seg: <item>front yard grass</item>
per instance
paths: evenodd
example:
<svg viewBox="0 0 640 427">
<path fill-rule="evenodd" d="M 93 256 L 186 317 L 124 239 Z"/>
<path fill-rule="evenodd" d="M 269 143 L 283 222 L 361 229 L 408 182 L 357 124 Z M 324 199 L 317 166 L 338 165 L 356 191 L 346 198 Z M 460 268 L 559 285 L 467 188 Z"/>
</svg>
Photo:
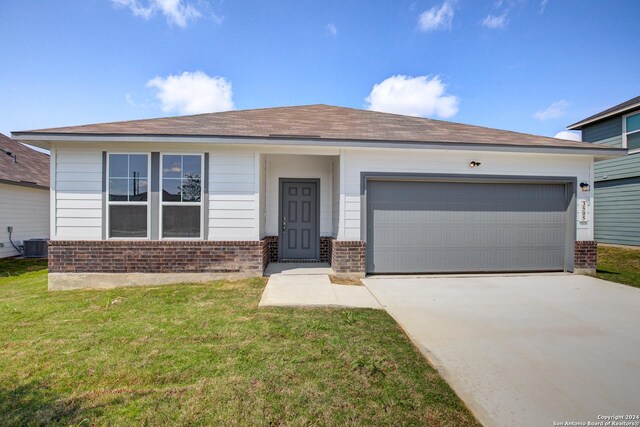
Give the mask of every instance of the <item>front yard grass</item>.
<svg viewBox="0 0 640 427">
<path fill-rule="evenodd" d="M 4 277 L 21 275 L 22 274 L 31 271 L 47 270 L 47 259 L 25 259 L 5 258 L 0 260 L 0 278 Z"/>
<path fill-rule="evenodd" d="M 636 287 L 640 287 L 640 249 L 627 248 L 610 246 L 598 245 L 598 258 L 596 276 L 602 279 L 624 284 Z"/>
<path fill-rule="evenodd" d="M 193 425 L 439 425 L 460 426 L 477 425 L 475 419 L 440 376 L 424 360 L 393 320 L 383 311 L 372 310 L 256 308 L 265 283 L 261 279 L 149 288 L 121 288 L 116 290 L 48 292 L 46 271 L 30 271 L 38 268 L 37 263 L 10 261 L 0 263 L 0 425 Z"/>
</svg>

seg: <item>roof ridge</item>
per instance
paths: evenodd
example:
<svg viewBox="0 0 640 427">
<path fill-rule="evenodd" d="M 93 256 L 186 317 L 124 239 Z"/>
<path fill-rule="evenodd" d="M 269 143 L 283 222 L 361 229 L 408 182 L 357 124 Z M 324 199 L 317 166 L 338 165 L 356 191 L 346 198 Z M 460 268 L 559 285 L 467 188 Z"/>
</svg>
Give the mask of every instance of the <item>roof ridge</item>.
<svg viewBox="0 0 640 427">
<path fill-rule="evenodd" d="M 304 108 L 307 107 L 327 107 L 333 109 L 345 109 L 360 113 L 373 114 L 377 114 L 421 121 L 429 121 L 443 123 L 457 126 L 474 127 L 474 128 L 494 131 L 507 132 L 517 135 L 524 135 L 559 140 L 556 138 L 509 130 L 495 128 L 479 125 L 462 123 L 446 120 L 388 112 L 350 107 L 331 105 L 329 104 L 317 103 L 313 104 L 292 105 L 273 107 L 264 107 L 234 110 L 230 110 L 215 112 L 173 116 L 157 117 L 142 119 L 135 119 L 119 121 L 102 122 L 77 125 L 38 129 L 23 132 L 52 131 L 69 127 L 75 127 L 73 128 L 98 125 L 108 125 L 127 124 L 144 121 L 171 119 L 190 118 L 217 115 L 229 113 L 237 113 L 268 110 Z M 564 141 L 576 142 L 577 141 L 563 140 Z"/>
<path fill-rule="evenodd" d="M 545 146 L 562 146 L 566 148 L 595 147 L 586 143 L 472 124 L 358 108 L 337 106 L 325 104 L 308 104 L 304 105 L 259 108 L 187 115 L 102 123 L 14 132 L 16 138 L 35 141 L 34 135 L 98 135 L 119 137 L 132 136 L 174 136 L 241 137 L 268 138 L 274 135 L 304 136 L 328 140 L 362 140 L 396 142 L 409 141 L 425 143 L 434 142 L 452 143 L 456 141 L 462 143 Z"/>
<path fill-rule="evenodd" d="M 203 113 L 180 115 L 134 119 L 126 120 L 120 120 L 100 122 L 80 124 L 81 125 L 58 126 L 51 128 L 42 128 L 23 131 L 12 131 L 12 133 L 27 132 L 31 132 L 52 131 L 58 129 L 72 127 L 78 127 L 100 125 L 123 124 L 144 121 L 169 119 L 173 119 L 197 117 L 223 114 L 228 113 L 234 113 L 265 110 L 284 109 L 317 106 L 323 106 L 339 108 L 348 108 L 346 107 L 340 107 L 323 104 L 305 104 L 301 105 L 284 106 L 274 107 L 265 107 L 242 109 L 238 109 Z"/>
</svg>

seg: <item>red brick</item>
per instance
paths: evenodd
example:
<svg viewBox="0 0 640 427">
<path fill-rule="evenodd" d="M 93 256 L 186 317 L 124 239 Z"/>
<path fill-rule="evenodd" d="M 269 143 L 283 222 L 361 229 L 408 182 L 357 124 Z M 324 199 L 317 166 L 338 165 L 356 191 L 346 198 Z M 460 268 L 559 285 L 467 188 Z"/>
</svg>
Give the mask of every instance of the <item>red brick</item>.
<svg viewBox="0 0 640 427">
<path fill-rule="evenodd" d="M 579 269 L 596 269 L 597 259 L 597 241 L 576 241 L 574 246 L 575 250 L 574 257 L 574 268 Z"/>
<path fill-rule="evenodd" d="M 250 272 L 263 273 L 266 245 L 265 241 L 225 241 L 221 242 L 211 241 L 49 241 L 49 272 L 107 273 L 128 272 L 151 273 L 200 272 Z"/>
</svg>

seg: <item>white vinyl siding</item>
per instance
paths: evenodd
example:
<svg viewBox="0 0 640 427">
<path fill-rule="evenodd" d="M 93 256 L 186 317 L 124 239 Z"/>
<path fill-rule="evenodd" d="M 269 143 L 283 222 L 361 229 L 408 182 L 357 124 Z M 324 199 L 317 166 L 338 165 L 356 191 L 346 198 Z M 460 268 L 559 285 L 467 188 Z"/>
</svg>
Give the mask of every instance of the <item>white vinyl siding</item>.
<svg viewBox="0 0 640 427">
<path fill-rule="evenodd" d="M 261 154 L 259 156 L 259 213 L 259 235 L 261 239 L 265 237 L 266 215 L 266 182 L 267 178 L 266 163 L 266 159 L 265 155 Z"/>
<path fill-rule="evenodd" d="M 577 200 L 586 200 L 588 204 L 588 223 L 577 222 L 577 240 L 593 240 L 593 192 L 582 192 L 579 188 L 579 182 L 588 182 L 593 187 L 592 158 L 583 156 L 479 152 L 446 151 L 434 150 L 371 150 L 345 149 L 342 154 L 345 165 L 345 185 L 344 230 L 340 235 L 341 240 L 361 240 L 361 172 L 421 173 L 442 174 L 506 175 L 517 176 L 549 176 L 576 177 L 578 186 L 577 193 Z M 469 163 L 474 160 L 480 162 L 480 167 L 470 168 Z"/>
<path fill-rule="evenodd" d="M 231 147 L 209 147 L 194 144 L 180 147 L 180 152 L 189 153 L 209 151 L 208 186 L 208 202 L 205 206 L 206 224 L 204 238 L 211 240 L 257 240 L 264 236 L 278 236 L 279 178 L 320 178 L 320 230 L 322 236 L 336 236 L 342 240 L 360 240 L 360 188 L 361 172 L 391 172 L 550 176 L 575 176 L 579 182 L 589 182 L 593 191 L 593 164 L 591 156 L 516 153 L 374 148 L 366 149 L 350 148 L 321 150 L 317 147 L 289 147 L 261 149 Z M 63 240 L 98 240 L 102 238 L 102 198 L 101 189 L 102 151 L 125 152 L 179 151 L 174 145 L 146 144 L 133 144 L 57 146 L 55 152 L 55 205 L 55 235 L 52 228 L 52 238 Z M 587 200 L 589 221 L 577 224 L 577 239 L 582 240 L 593 240 L 592 214 L 593 210 L 592 192 L 577 191 L 578 199 Z M 482 162 L 481 166 L 473 169 L 468 166 L 471 160 Z"/>
<path fill-rule="evenodd" d="M 55 229 L 50 238 L 60 240 L 101 240 L 102 233 L 102 150 L 75 150 L 65 149 L 56 149 L 54 167 L 55 179 L 53 180 L 55 187 Z"/>
<path fill-rule="evenodd" d="M 107 146 L 97 150 L 91 149 L 59 147 L 56 151 L 55 175 L 57 180 L 55 190 L 56 234 L 52 238 L 60 240 L 102 240 L 102 151 L 116 150 L 120 152 L 126 152 L 122 146 L 111 147 Z M 211 152 L 209 158 L 209 194 L 208 207 L 204 213 L 208 218 L 208 228 L 203 236 L 211 240 L 258 240 L 259 236 L 257 176 L 256 171 L 256 156 L 254 152 Z M 151 147 L 141 144 L 131 144 L 131 152 L 155 151 Z M 183 150 L 187 154 L 192 150 Z"/>
<path fill-rule="evenodd" d="M 337 238 L 339 227 L 340 198 L 340 163 L 339 158 L 334 158 L 331 163 L 332 169 L 332 236 Z"/>
<path fill-rule="evenodd" d="M 16 242 L 34 238 L 49 238 L 49 190 L 0 183 L 0 241 L 3 245 L 0 249 L 0 258 L 19 255 L 10 243 L 7 229 L 8 225 L 13 227 L 12 240 Z"/>
<path fill-rule="evenodd" d="M 230 240 L 259 240 L 258 206 L 259 205 L 258 190 L 259 175 L 255 173 L 259 168 L 259 157 L 252 152 L 243 153 L 223 152 L 211 152 L 209 156 L 209 215 L 208 220 L 209 230 L 208 239 L 217 241 Z"/>
</svg>

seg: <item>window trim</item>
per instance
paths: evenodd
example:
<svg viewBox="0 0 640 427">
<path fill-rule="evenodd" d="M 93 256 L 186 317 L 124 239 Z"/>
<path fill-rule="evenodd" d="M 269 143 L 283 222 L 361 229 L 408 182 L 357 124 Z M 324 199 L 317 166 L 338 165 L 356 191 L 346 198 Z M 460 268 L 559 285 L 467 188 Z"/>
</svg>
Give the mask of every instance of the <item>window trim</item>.
<svg viewBox="0 0 640 427">
<path fill-rule="evenodd" d="M 160 152 L 159 165 L 158 171 L 159 175 L 159 222 L 158 226 L 159 234 L 159 240 L 174 241 L 180 241 L 184 240 L 191 241 L 195 241 L 204 240 L 204 180 L 209 178 L 204 176 L 205 166 L 204 168 L 205 152 Z M 194 155 L 199 155 L 201 158 L 201 187 L 200 202 L 167 202 L 163 201 L 163 161 L 165 154 L 166 156 L 175 155 L 185 156 Z M 170 206 L 200 206 L 200 237 L 163 237 L 163 208 L 165 205 Z"/>
<path fill-rule="evenodd" d="M 125 241 L 130 240 L 150 240 L 151 228 L 151 211 L 150 207 L 151 189 L 151 153 L 143 152 L 112 152 L 106 151 L 106 168 L 105 172 L 106 178 L 106 204 L 107 208 L 105 213 L 106 219 L 105 223 L 106 231 L 105 235 L 107 240 Z M 147 155 L 147 184 L 148 188 L 147 195 L 147 199 L 145 202 L 137 201 L 111 201 L 109 196 L 110 192 L 110 155 Z M 143 205 L 147 207 L 147 233 L 146 237 L 110 237 L 110 205 L 130 206 L 141 206 Z"/>
<path fill-rule="evenodd" d="M 622 148 L 627 149 L 629 154 L 640 153 L 640 147 L 635 149 L 629 150 L 627 144 L 627 134 L 633 134 L 640 133 L 640 129 L 631 132 L 627 132 L 626 123 L 627 117 L 638 115 L 640 115 L 640 111 L 635 111 L 629 113 L 622 116 Z"/>
</svg>

